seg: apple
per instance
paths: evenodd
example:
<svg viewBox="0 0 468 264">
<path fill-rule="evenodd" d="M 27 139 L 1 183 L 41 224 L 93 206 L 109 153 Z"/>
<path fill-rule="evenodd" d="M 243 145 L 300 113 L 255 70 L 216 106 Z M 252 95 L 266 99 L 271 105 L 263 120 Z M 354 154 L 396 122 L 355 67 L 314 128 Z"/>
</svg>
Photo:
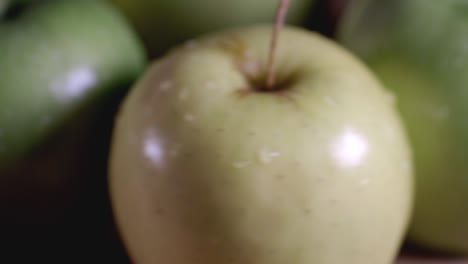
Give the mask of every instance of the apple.
<svg viewBox="0 0 468 264">
<path fill-rule="evenodd" d="M 466 87 L 468 80 L 467 74 L 468 66 L 467 47 L 468 39 L 467 2 L 454 0 L 442 1 L 406 0 L 392 1 L 355 1 L 351 3 L 340 28 L 339 39 L 347 47 L 358 55 L 367 63 L 383 82 L 385 86 L 393 91 L 397 96 L 398 106 L 408 131 L 411 144 L 414 150 L 416 178 L 416 194 L 414 215 L 409 230 L 408 239 L 422 246 L 441 251 L 468 254 L 468 128 L 468 91 Z"/>
<path fill-rule="evenodd" d="M 190 0 L 112 0 L 112 2 L 124 12 L 142 37 L 150 54 L 151 57 L 159 56 L 172 46 L 180 42 L 194 37 L 200 34 L 229 27 L 248 25 L 253 23 L 270 22 L 276 8 L 278 0 L 257 0 L 253 1 L 249 0 L 200 0 L 196 1 Z M 297 0 L 292 1 L 288 12 L 288 23 L 297 24 L 303 23 L 314 0 Z"/>
<path fill-rule="evenodd" d="M 63 1 L 47 1 L 41 4 L 31 4 L 29 9 L 24 7 L 22 12 L 0 24 L 0 48 L 2 52 L 0 60 L 0 69 L 3 73 L 0 82 L 0 122 L 2 143 L 0 147 L 0 168 L 7 167 L 23 156 L 61 124 L 95 98 L 98 98 L 122 83 L 127 83 L 138 75 L 143 68 L 144 57 L 140 44 L 122 17 L 108 4 L 86 0 L 79 4 L 74 4 L 69 0 Z M 83 13 L 86 13 L 88 21 L 83 21 Z"/>
<path fill-rule="evenodd" d="M 286 26 L 279 35 L 273 75 L 266 73 L 268 47 L 272 30 L 270 25 L 258 25 L 211 33 L 188 42 L 155 61 L 130 91 L 120 108 L 113 134 L 111 149 L 109 183 L 114 214 L 125 245 L 134 263 L 143 264 L 160 263 L 195 264 L 246 263 L 265 264 L 343 264 L 390 264 L 394 259 L 404 235 L 412 203 L 412 170 L 411 151 L 391 96 L 365 66 L 347 51 L 318 34 L 293 26 Z M 273 84 L 266 82 L 267 76 L 276 76 Z"/>
<path fill-rule="evenodd" d="M 98 261 L 97 257 L 107 246 L 102 238 L 112 227 L 106 184 L 107 145 L 109 140 L 112 116 L 119 99 L 147 65 L 142 44 L 125 19 L 114 6 L 104 1 L 88 0 L 80 1 L 64 0 L 12 2 L 0 24 L 0 208 L 2 215 L 0 222 L 0 233 L 9 246 L 1 248 L 8 253 L 12 248 L 32 254 L 15 254 L 15 262 L 30 263 L 19 261 L 21 257 L 33 257 L 51 263 L 51 258 L 61 252 L 68 256 L 76 255 L 78 259 L 89 261 L 89 252 Z M 33 250 L 47 256 L 42 259 Z"/>
</svg>

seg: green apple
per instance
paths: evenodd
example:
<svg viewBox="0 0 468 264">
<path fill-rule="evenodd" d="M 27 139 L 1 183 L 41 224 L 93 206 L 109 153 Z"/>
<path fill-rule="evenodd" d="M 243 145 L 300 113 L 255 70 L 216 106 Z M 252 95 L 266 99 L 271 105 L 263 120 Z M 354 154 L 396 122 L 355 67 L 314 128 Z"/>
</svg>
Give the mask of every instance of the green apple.
<svg viewBox="0 0 468 264">
<path fill-rule="evenodd" d="M 280 35 L 275 67 L 276 85 L 267 91 L 263 83 L 272 26 L 260 25 L 225 31 L 193 40 L 169 53 L 150 67 L 133 88 L 120 109 L 113 135 L 110 163 L 110 186 L 113 209 L 126 246 L 135 263 L 219 264 L 231 263 L 280 264 L 360 264 L 364 263 L 391 264 L 402 240 L 411 208 L 412 192 L 412 170 L 411 153 L 391 96 L 362 64 L 345 50 L 320 35 L 291 26 L 285 27 Z"/>
<path fill-rule="evenodd" d="M 106 247 L 99 237 L 111 222 L 106 210 L 108 206 L 105 182 L 106 146 L 110 132 L 112 113 L 118 99 L 143 70 L 146 64 L 143 47 L 128 23 L 115 7 L 105 1 L 87 0 L 45 0 L 39 1 L 12 1 L 4 20 L 0 20 L 0 206 L 2 214 L 0 221 L 2 237 L 12 246 L 12 239 L 18 239 L 18 247 L 27 252 L 40 247 L 40 253 L 47 254 L 48 264 L 51 256 L 65 251 L 71 255 L 86 258 L 90 245 L 100 249 L 93 253 L 103 252 Z M 29 254 L 20 254 L 14 258 L 24 257 Z"/>
<path fill-rule="evenodd" d="M 84 0 L 79 3 L 69 0 L 63 1 L 45 1 L 41 4 L 35 4 L 23 9 L 21 13 L 0 24 L 0 71 L 3 75 L 0 79 L 0 138 L 0 168 L 7 167 L 23 156 L 77 111 L 115 87 L 135 78 L 143 67 L 144 57 L 141 47 L 135 36 L 121 16 L 110 6 L 100 1 Z"/>
<path fill-rule="evenodd" d="M 263 22 L 270 22 L 274 15 L 278 0 L 238 0 L 234 1 L 230 0 L 200 0 L 196 1 L 188 0 L 112 0 L 128 17 L 143 38 L 151 55 L 155 56 L 159 55 L 166 50 L 179 42 L 206 32 L 222 29 L 228 27 L 246 25 Z M 303 22 L 313 0 L 293 0 L 289 9 L 288 23 L 299 24 Z"/>
<path fill-rule="evenodd" d="M 468 11 L 467 1 L 450 0 L 442 1 L 411 0 L 400 0 L 376 1 L 368 0 L 352 2 L 342 23 L 339 36 L 341 42 L 361 57 L 396 95 L 398 99 L 398 106 L 408 130 L 415 157 L 416 183 L 416 198 L 414 215 L 409 232 L 409 239 L 422 245 L 440 250 L 468 253 L 468 163 L 468 91 L 466 87 L 468 83 Z"/>
</svg>

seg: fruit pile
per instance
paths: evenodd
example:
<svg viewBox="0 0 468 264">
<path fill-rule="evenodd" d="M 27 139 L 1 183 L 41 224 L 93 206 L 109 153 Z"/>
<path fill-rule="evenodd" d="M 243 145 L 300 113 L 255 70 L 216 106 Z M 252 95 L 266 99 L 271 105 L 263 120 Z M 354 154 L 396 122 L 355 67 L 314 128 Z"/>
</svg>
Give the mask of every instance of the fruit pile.
<svg viewBox="0 0 468 264">
<path fill-rule="evenodd" d="M 0 0 L 0 221 L 0 233 L 3 240 L 0 263 L 85 263 L 186 264 L 333 264 L 462 263 L 437 260 L 436 253 L 451 259 L 468 255 L 468 92 L 464 85 L 468 80 L 468 2 L 460 0 L 239 0 L 235 1 L 219 0 Z M 407 251 L 416 247 L 428 256 L 421 260 L 405 257 Z"/>
</svg>

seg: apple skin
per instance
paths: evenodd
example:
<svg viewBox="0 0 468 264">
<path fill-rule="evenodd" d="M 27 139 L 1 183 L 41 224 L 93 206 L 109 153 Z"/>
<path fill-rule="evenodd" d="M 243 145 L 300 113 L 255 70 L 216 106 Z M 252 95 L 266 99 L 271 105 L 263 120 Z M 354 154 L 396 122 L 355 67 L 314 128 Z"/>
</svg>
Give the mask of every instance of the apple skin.
<svg viewBox="0 0 468 264">
<path fill-rule="evenodd" d="M 466 45 L 468 41 L 468 30 L 466 4 L 461 1 L 433 1 L 429 4 L 425 1 L 413 0 L 393 1 L 355 1 L 351 3 L 340 28 L 339 38 L 342 43 L 361 57 L 372 69 L 389 89 L 395 93 L 398 99 L 398 107 L 408 130 L 410 141 L 414 150 L 416 178 L 416 194 L 414 215 L 409 230 L 408 239 L 422 246 L 441 251 L 468 254 L 468 164 L 468 95 L 466 87 L 468 83 L 468 61 Z"/>
<path fill-rule="evenodd" d="M 4 252 L 13 254 L 17 263 L 31 263 L 31 258 L 49 263 L 88 263 L 91 255 L 95 261 L 105 263 L 120 263 L 107 258 L 119 250 L 114 234 L 106 184 L 108 146 L 115 108 L 132 83 L 144 69 L 146 62 L 143 46 L 125 19 L 115 7 L 103 1 L 96 0 L 74 1 L 69 0 L 49 1 L 23 2 L 19 12 L 0 21 L 0 208 L 2 215 L 0 222 L 0 231 L 3 240 L 9 242 L 1 248 Z M 74 256 L 73 261 L 62 257 Z"/>
<path fill-rule="evenodd" d="M 142 37 L 152 57 L 159 56 L 176 44 L 204 33 L 231 27 L 247 25 L 254 23 L 267 22 L 272 21 L 278 4 L 278 0 L 257 0 L 253 1 L 247 0 L 200 0 L 196 1 L 188 0 L 112 0 L 112 2 L 122 10 L 128 17 Z M 303 22 L 314 0 L 296 0 L 291 1 L 287 21 L 292 24 L 299 24 Z"/>
<path fill-rule="evenodd" d="M 256 91 L 252 85 L 262 79 L 272 25 L 259 25 L 202 37 L 174 50 L 151 66 L 132 89 L 122 105 L 116 121 L 111 148 L 109 183 L 116 221 L 130 255 L 135 263 L 219 264 L 223 263 L 268 264 L 328 264 L 357 263 L 390 264 L 396 255 L 405 231 L 412 203 L 412 171 L 411 152 L 406 141 L 406 136 L 389 94 L 365 67 L 348 52 L 317 34 L 290 26 L 283 29 L 279 41 L 276 73 L 281 91 Z"/>
<path fill-rule="evenodd" d="M 134 79 L 142 70 L 145 60 L 140 44 L 122 17 L 107 4 L 88 0 L 82 1 L 78 4 L 73 1 L 46 1 L 42 4 L 35 4 L 25 10 L 17 17 L 0 24 L 0 48 L 2 55 L 0 62 L 0 70 L 3 74 L 0 80 L 0 124 L 2 144 L 0 146 L 0 169 L 7 167 L 23 156 L 75 113 L 91 102 L 93 98 L 98 98 L 115 87 Z"/>
</svg>

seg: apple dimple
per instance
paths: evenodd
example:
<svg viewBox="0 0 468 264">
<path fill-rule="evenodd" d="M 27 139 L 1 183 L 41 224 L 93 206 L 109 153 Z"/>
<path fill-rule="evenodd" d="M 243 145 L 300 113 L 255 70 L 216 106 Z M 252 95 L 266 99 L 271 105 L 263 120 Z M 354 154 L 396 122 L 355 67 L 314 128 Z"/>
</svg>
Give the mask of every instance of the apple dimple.
<svg viewBox="0 0 468 264">
<path fill-rule="evenodd" d="M 280 92 L 282 91 L 288 90 L 297 82 L 298 76 L 294 75 L 281 76 L 275 72 L 273 73 L 279 78 L 273 87 L 267 87 L 267 64 L 265 60 L 258 57 L 252 50 L 248 49 L 246 43 L 239 36 L 233 33 L 228 37 L 220 39 L 217 46 L 229 54 L 234 60 L 235 67 L 244 75 L 249 86 L 239 90 L 238 93 L 241 97 L 256 92 L 269 93 L 284 96 L 284 94 Z"/>
<path fill-rule="evenodd" d="M 247 79 L 249 84 L 249 90 L 253 91 L 265 93 L 270 93 L 282 96 L 288 97 L 284 92 L 294 86 L 297 80 L 296 76 L 290 75 L 278 80 L 273 87 L 268 87 L 266 83 L 266 75 L 267 74 L 263 73 L 256 76 L 251 77 L 247 75 Z"/>
</svg>

